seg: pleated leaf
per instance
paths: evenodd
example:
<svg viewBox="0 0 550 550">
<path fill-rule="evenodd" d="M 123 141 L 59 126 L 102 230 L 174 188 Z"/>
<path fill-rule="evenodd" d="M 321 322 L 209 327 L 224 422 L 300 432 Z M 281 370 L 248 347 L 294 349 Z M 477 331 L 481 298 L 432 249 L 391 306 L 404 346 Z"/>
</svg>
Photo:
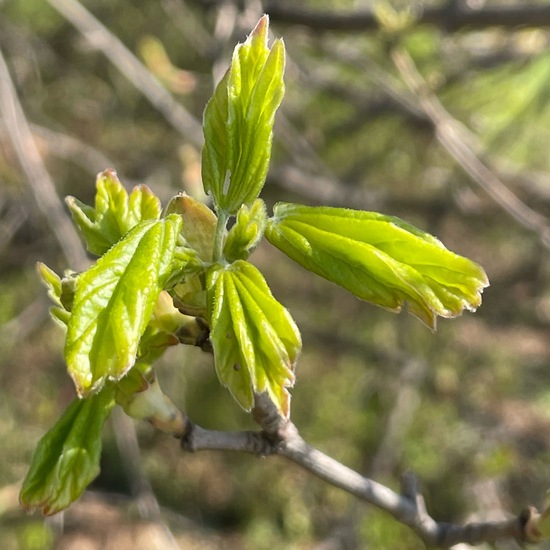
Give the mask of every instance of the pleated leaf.
<svg viewBox="0 0 550 550">
<path fill-rule="evenodd" d="M 104 424 L 114 405 L 114 388 L 106 387 L 99 393 L 87 399 L 74 399 L 58 421 L 41 439 L 34 454 L 31 464 L 20 493 L 21 504 L 28 510 L 37 508 L 48 516 L 66 508 L 79 497 L 91 481 L 98 475 L 102 445 L 101 435 Z"/>
<path fill-rule="evenodd" d="M 159 218 L 161 210 L 160 202 L 157 196 L 145 185 L 136 186 L 129 195 L 119 180 L 114 170 L 108 169 L 97 175 L 96 186 L 95 207 L 86 205 L 74 197 L 67 197 L 66 201 L 74 221 L 84 237 L 89 251 L 93 254 L 100 256 L 116 243 L 131 229 L 138 223 L 145 220 L 154 220 Z"/>
<path fill-rule="evenodd" d="M 211 330 L 210 338 L 213 346 L 217 376 L 245 410 L 250 410 L 254 403 L 254 394 L 266 392 L 284 417 L 288 417 L 290 409 L 290 395 L 286 389 L 294 385 L 294 366 L 301 347 L 301 338 L 298 330 L 288 311 L 273 297 L 261 273 L 252 264 L 239 260 L 228 266 L 214 265 L 207 275 L 208 305 L 210 314 Z"/>
<path fill-rule="evenodd" d="M 277 40 L 268 49 L 268 16 L 263 16 L 245 42 L 235 48 L 230 68 L 218 85 L 205 110 L 204 119 L 205 144 L 202 153 L 202 177 L 206 192 L 211 194 L 218 210 L 234 215 L 242 204 L 250 204 L 257 198 L 265 182 L 271 153 L 272 133 L 275 113 L 281 102 L 284 94 L 283 76 L 285 64 L 285 52 L 282 40 Z"/>
<path fill-rule="evenodd" d="M 339 208 L 305 206 L 280 202 L 274 209 L 274 217 L 268 221 L 265 234 L 268 240 L 291 258 L 309 270 L 343 287 L 362 299 L 394 311 L 399 311 L 406 300 L 409 305 L 409 311 L 434 330 L 437 316 L 449 318 L 460 315 L 464 309 L 474 310 L 481 304 L 481 291 L 489 284 L 484 270 L 477 264 L 448 250 L 434 237 L 397 218 L 376 213 Z"/>
<path fill-rule="evenodd" d="M 227 235 L 224 246 L 223 254 L 226 260 L 230 262 L 239 259 L 247 259 L 262 238 L 267 219 L 266 207 L 264 201 L 257 198 L 251 206 L 244 205 L 238 210 L 235 223 Z"/>
<path fill-rule="evenodd" d="M 94 266 L 79 276 L 76 285 L 76 291 L 69 321 L 65 347 L 65 355 L 69 372 L 75 383 L 79 395 L 84 396 L 99 390 L 108 378 L 118 380 L 133 366 L 141 337 L 148 323 L 163 285 L 170 272 L 176 241 L 181 225 L 181 218 L 177 215 L 171 215 L 162 220 L 140 222 L 119 242 L 100 258 Z"/>
<path fill-rule="evenodd" d="M 63 293 L 63 283 L 61 278 L 52 270 L 48 266 L 41 262 L 37 262 L 37 271 L 42 281 L 48 289 L 48 295 L 49 297 L 55 305 L 50 308 L 50 313 L 53 319 L 65 329 L 71 314 L 64 305 L 62 301 Z"/>
</svg>

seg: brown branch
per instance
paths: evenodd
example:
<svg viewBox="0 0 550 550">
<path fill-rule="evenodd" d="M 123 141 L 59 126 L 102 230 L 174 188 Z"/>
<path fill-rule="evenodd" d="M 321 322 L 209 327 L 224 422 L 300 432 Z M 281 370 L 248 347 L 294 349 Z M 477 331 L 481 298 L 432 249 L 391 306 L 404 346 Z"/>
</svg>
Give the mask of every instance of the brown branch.
<svg viewBox="0 0 550 550">
<path fill-rule="evenodd" d="M 356 472 L 309 445 L 300 435 L 294 424 L 281 418 L 275 423 L 272 414 L 267 414 L 269 429 L 260 431 L 222 432 L 204 429 L 189 422 L 187 432 L 181 440 L 182 449 L 189 452 L 197 452 L 203 450 L 215 450 L 244 452 L 260 456 L 276 455 L 286 458 L 317 477 L 387 512 L 401 523 L 411 528 L 428 547 L 447 547 L 460 543 L 476 544 L 511 538 L 533 542 L 537 540 L 536 529 L 533 535 L 533 522 L 539 516 L 535 509 L 528 509 L 519 516 L 501 521 L 479 522 L 460 525 L 438 522 L 428 514 L 415 476 L 409 473 L 402 479 L 402 490 L 400 494 L 385 486 Z"/>
<path fill-rule="evenodd" d="M 477 9 L 468 8 L 465 3 L 451 3 L 442 7 L 426 7 L 415 12 L 415 24 L 420 25 L 434 25 L 449 31 L 457 31 L 463 29 L 475 29 L 491 27 L 506 27 L 510 28 L 533 27 L 550 27 L 550 5 L 526 5 L 520 3 L 514 6 L 487 6 Z M 317 31 L 328 31 L 361 32 L 375 30 L 379 28 L 378 20 L 372 9 L 358 10 L 353 12 L 315 11 L 288 5 L 283 5 L 275 1 L 267 1 L 264 6 L 273 23 L 301 25 Z"/>
</svg>

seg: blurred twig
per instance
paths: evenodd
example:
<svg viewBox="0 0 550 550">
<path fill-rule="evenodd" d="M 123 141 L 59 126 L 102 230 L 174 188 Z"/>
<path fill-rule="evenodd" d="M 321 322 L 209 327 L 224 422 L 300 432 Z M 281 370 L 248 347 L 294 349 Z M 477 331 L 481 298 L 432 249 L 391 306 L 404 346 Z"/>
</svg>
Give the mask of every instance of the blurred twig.
<svg viewBox="0 0 550 550">
<path fill-rule="evenodd" d="M 357 208 L 364 207 L 375 210 L 381 210 L 385 204 L 383 193 L 377 190 L 370 190 L 349 184 L 345 184 L 330 175 L 308 172 L 292 165 L 272 166 L 268 177 L 277 181 L 278 185 L 293 193 L 298 193 L 314 204 L 325 204 L 329 203 L 335 206 L 348 206 L 353 205 Z"/>
<path fill-rule="evenodd" d="M 95 48 L 103 52 L 106 56 L 130 82 L 148 98 L 151 103 L 180 134 L 197 146 L 202 146 L 203 140 L 202 127 L 199 121 L 194 117 L 179 103 L 172 96 L 122 42 L 76 0 L 47 0 L 49 4 L 78 29 L 90 44 Z"/>
<path fill-rule="evenodd" d="M 216 49 L 217 55 L 212 67 L 213 81 L 215 86 L 222 79 L 227 69 L 227 60 L 222 58 L 220 54 L 223 52 L 225 46 L 233 35 L 237 22 L 238 15 L 237 6 L 232 2 L 224 1 L 220 5 L 216 19 L 215 27 L 213 33 L 213 38 L 216 45 Z"/>
<path fill-rule="evenodd" d="M 2 53 L 0 51 L 0 111 L 19 161 L 24 172 L 37 205 L 60 245 L 68 263 L 77 269 L 83 269 L 88 263 L 80 239 L 56 192 L 55 186 L 44 165 L 23 110 L 19 102 L 15 88 Z"/>
<path fill-rule="evenodd" d="M 413 419 L 421 400 L 419 388 L 425 377 L 428 365 L 425 360 L 409 357 L 404 360 L 397 380 L 396 389 L 393 399 L 393 405 L 387 418 L 382 440 L 378 447 L 369 471 L 378 477 L 391 474 L 399 459 L 402 449 L 402 443 Z"/>
<path fill-rule="evenodd" d="M 15 203 L 3 205 L 0 201 L 0 212 L 1 216 L 0 231 L 0 253 L 2 253 L 8 246 L 19 229 L 26 221 L 28 217 L 28 214 L 21 203 Z"/>
<path fill-rule="evenodd" d="M 171 20 L 177 27 L 202 58 L 209 58 L 213 51 L 213 40 L 211 34 L 202 25 L 199 19 L 187 5 L 184 0 L 161 0 L 161 5 Z"/>
<path fill-rule="evenodd" d="M 40 125 L 31 124 L 30 127 L 35 137 L 43 141 L 45 146 L 51 154 L 65 160 L 73 162 L 95 175 L 106 168 L 114 166 L 113 161 L 108 158 L 99 150 L 75 137 Z"/>
<path fill-rule="evenodd" d="M 133 420 L 117 407 L 111 417 L 116 443 L 123 460 L 123 465 L 132 491 L 132 495 L 137 502 L 139 514 L 143 519 L 155 522 L 160 539 L 159 548 L 166 550 L 179 548 L 170 530 L 162 518 L 161 509 L 148 478 L 143 471 L 140 451 L 135 428 Z"/>
<path fill-rule="evenodd" d="M 421 76 L 408 53 L 402 48 L 393 48 L 392 53 L 392 58 L 403 79 L 417 99 L 419 105 L 433 123 L 438 141 L 481 188 L 496 202 L 517 221 L 525 227 L 538 233 L 545 247 L 550 248 L 550 224 L 544 216 L 534 211 L 521 201 L 477 155 L 474 149 L 469 143 L 468 135 L 461 124 L 448 113 L 435 95 L 431 93 L 428 85 Z"/>
</svg>

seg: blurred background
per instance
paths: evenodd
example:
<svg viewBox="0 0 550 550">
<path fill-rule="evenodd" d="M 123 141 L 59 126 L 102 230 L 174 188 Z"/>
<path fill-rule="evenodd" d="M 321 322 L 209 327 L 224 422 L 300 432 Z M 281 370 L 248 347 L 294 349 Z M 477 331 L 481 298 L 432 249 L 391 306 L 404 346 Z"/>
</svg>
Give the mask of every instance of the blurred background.
<svg viewBox="0 0 550 550">
<path fill-rule="evenodd" d="M 412 470 L 419 475 L 430 512 L 438 520 L 457 522 L 503 518 L 530 505 L 543 506 L 550 483 L 550 231 L 550 1 L 529 0 L 442 0 L 386 3 L 355 0 L 258 1 L 174 0 L 0 0 L 0 505 L 0 547 L 4 549 L 323 549 L 421 549 L 418 538 L 387 516 L 281 460 L 223 453 L 182 454 L 177 441 L 116 413 L 105 433 L 101 475 L 78 503 L 64 513 L 48 520 L 21 512 L 16 496 L 37 442 L 75 394 L 62 359 L 63 333 L 48 319 L 48 300 L 34 270 L 40 260 L 60 273 L 67 267 L 77 269 L 89 262 L 67 220 L 62 198 L 70 194 L 89 204 L 93 199 L 96 173 L 114 167 L 125 185 L 146 184 L 165 200 L 181 190 L 200 198 L 201 113 L 237 42 L 243 41 L 263 12 L 270 13 L 273 36 L 284 36 L 287 51 L 286 94 L 276 122 L 272 165 L 263 196 L 270 207 L 277 200 L 352 207 L 398 215 L 439 237 L 448 247 L 484 265 L 491 282 L 478 313 L 441 321 L 435 334 L 406 314 L 396 315 L 374 308 L 304 271 L 264 242 L 250 259 L 263 270 L 277 298 L 288 307 L 303 332 L 304 348 L 293 393 L 293 419 L 308 442 L 357 470 L 397 489 L 402 472 Z M 158 370 L 162 386 L 195 422 L 212 429 L 247 429 L 255 427 L 215 379 L 211 358 L 197 349 L 173 349 L 167 354 Z M 506 541 L 490 548 L 517 549 L 519 544 Z"/>
</svg>

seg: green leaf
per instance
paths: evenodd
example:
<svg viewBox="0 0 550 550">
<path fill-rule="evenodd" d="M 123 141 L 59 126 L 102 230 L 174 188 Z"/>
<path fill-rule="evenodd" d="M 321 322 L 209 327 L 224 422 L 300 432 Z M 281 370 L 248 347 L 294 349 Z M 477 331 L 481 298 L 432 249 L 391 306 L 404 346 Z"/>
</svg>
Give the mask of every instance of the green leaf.
<svg viewBox="0 0 550 550">
<path fill-rule="evenodd" d="M 98 475 L 101 450 L 101 435 L 104 424 L 115 404 L 113 387 L 106 387 L 99 393 L 87 399 L 75 399 L 57 422 L 41 439 L 36 450 L 20 493 L 21 504 L 28 510 L 40 508 L 44 514 L 51 515 L 67 507 L 80 496 L 88 484 Z"/>
<path fill-rule="evenodd" d="M 171 270 L 171 264 L 182 219 L 176 215 L 171 215 L 161 221 L 145 221 L 138 224 L 118 243 L 99 259 L 95 265 L 77 278 L 75 297 L 69 322 L 65 348 L 65 356 L 70 374 L 74 380 L 78 393 L 85 396 L 100 389 L 107 378 L 118 380 L 133 366 L 141 337 L 148 323 L 160 293 Z"/>
<path fill-rule="evenodd" d="M 148 187 L 143 185 L 135 187 L 129 196 L 125 189 L 120 182 L 114 170 L 109 169 L 97 175 L 96 186 L 95 208 L 84 204 L 74 197 L 67 197 L 66 201 L 68 205 L 75 223 L 85 238 L 88 250 L 95 255 L 102 255 L 113 245 L 119 241 L 124 235 L 138 223 L 145 220 L 155 220 L 159 218 L 161 209 L 159 200 Z"/>
<path fill-rule="evenodd" d="M 218 210 L 232 215 L 244 204 L 250 204 L 257 198 L 265 182 L 271 153 L 272 131 L 275 113 L 281 102 L 284 94 L 283 76 L 285 63 L 284 43 L 277 39 L 270 50 L 267 45 L 268 33 L 268 16 L 263 16 L 246 41 L 235 48 L 230 68 L 217 87 L 205 110 L 204 119 L 205 144 L 202 153 L 202 177 L 206 192 L 211 193 Z"/>
<path fill-rule="evenodd" d="M 284 417 L 288 417 L 290 409 L 290 396 L 287 390 L 294 382 L 294 366 L 301 347 L 300 334 L 289 313 L 272 295 L 261 273 L 250 263 L 240 260 L 228 266 L 214 265 L 207 274 L 208 299 L 211 325 L 210 337 L 214 351 L 216 371 L 221 383 L 228 387 L 233 396 L 245 410 L 250 410 L 254 403 L 254 393 L 266 392 Z"/>
<path fill-rule="evenodd" d="M 464 309 L 475 310 L 481 303 L 481 291 L 489 284 L 485 272 L 479 265 L 448 250 L 434 237 L 397 218 L 376 213 L 329 207 L 311 207 L 279 202 L 274 209 L 274 217 L 268 221 L 265 236 L 271 243 L 307 269 L 345 288 L 358 297 L 394 311 L 399 311 L 406 300 L 409 304 L 409 311 L 434 330 L 437 315 L 448 318 L 460 315 Z"/>
<path fill-rule="evenodd" d="M 70 312 L 66 310 L 61 301 L 62 291 L 62 280 L 56 273 L 43 263 L 39 262 L 36 265 L 37 271 L 41 279 L 47 288 L 49 297 L 55 305 L 49 309 L 52 317 L 57 323 L 66 328 L 70 316 Z"/>
<path fill-rule="evenodd" d="M 237 217 L 236 222 L 229 232 L 224 245 L 224 257 L 230 262 L 239 259 L 247 259 L 250 254 L 261 240 L 266 224 L 267 218 L 266 207 L 264 201 L 257 198 L 251 206 L 243 205 L 237 213 Z"/>
<path fill-rule="evenodd" d="M 67 269 L 62 279 L 52 270 L 40 261 L 36 264 L 38 274 L 47 288 L 49 297 L 55 305 L 50 309 L 50 313 L 53 319 L 64 328 L 66 328 L 70 317 L 70 313 L 74 296 L 74 290 L 77 274 Z"/>
</svg>

